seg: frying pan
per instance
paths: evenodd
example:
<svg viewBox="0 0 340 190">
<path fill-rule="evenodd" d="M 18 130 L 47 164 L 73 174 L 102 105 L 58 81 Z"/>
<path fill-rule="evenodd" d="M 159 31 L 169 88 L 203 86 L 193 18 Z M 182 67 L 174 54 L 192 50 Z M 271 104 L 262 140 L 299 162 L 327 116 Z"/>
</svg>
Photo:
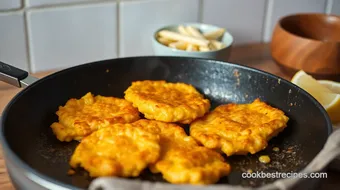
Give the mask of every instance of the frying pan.
<svg viewBox="0 0 340 190">
<path fill-rule="evenodd" d="M 130 189 L 178 189 L 203 188 L 212 189 L 216 188 L 225 189 L 261 187 L 272 189 L 289 184 L 304 184 L 289 180 L 283 184 L 281 180 L 268 178 L 252 179 L 242 178 L 242 173 L 250 169 L 256 172 L 299 172 L 308 165 L 308 171 L 321 170 L 335 155 L 329 154 L 336 146 L 328 148 L 326 152 L 321 152 L 332 130 L 331 122 L 325 110 L 314 98 L 302 89 L 283 79 L 265 72 L 236 64 L 197 58 L 171 57 L 133 57 L 99 61 L 81 65 L 60 71 L 39 80 L 32 77 L 26 72 L 0 62 L 0 78 L 4 81 L 19 87 L 26 87 L 13 98 L 4 110 L 1 123 L 1 142 L 8 172 L 16 189 L 82 189 L 87 188 L 94 189 L 100 184 L 105 186 Z M 68 176 L 67 172 L 69 168 L 68 161 L 78 142 L 59 142 L 52 133 L 50 126 L 57 118 L 55 113 L 60 105 L 64 105 L 69 98 L 79 98 L 89 91 L 96 95 L 123 97 L 123 93 L 134 80 L 166 80 L 170 82 L 185 82 L 193 85 L 211 101 L 213 110 L 217 105 L 233 102 L 238 103 L 249 103 L 258 98 L 272 106 L 283 110 L 290 119 L 287 128 L 276 137 L 272 139 L 266 149 L 254 155 L 240 156 L 232 156 L 225 159 L 232 165 L 232 171 L 229 176 L 221 179 L 217 184 L 205 186 L 173 185 L 164 181 L 161 175 L 150 174 L 147 170 L 137 179 L 104 178 L 90 179 L 85 171 L 79 170 L 72 176 Z M 269 155 L 272 161 L 268 164 L 263 164 L 258 161 L 259 155 Z M 273 152 L 272 147 L 278 147 L 281 151 Z M 318 154 L 319 161 L 311 162 Z M 186 131 L 189 126 L 183 126 Z M 313 183 L 309 181 L 307 185 Z"/>
</svg>

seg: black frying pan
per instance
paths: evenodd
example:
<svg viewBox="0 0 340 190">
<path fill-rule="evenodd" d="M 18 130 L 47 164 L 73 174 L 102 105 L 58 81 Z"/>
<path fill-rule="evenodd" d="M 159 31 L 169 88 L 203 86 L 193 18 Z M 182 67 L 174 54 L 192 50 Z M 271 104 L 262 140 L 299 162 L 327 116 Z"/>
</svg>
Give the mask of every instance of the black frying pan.
<svg viewBox="0 0 340 190">
<path fill-rule="evenodd" d="M 311 96 L 303 90 L 289 82 L 276 76 L 254 69 L 234 64 L 202 59 L 170 57 L 134 57 L 109 60 L 85 64 L 61 71 L 41 79 L 24 89 L 14 97 L 3 112 L 1 126 L 1 140 L 8 170 L 13 181 L 17 188 L 31 187 L 36 189 L 42 187 L 53 188 L 60 187 L 73 189 L 80 188 L 87 188 L 91 180 L 85 171 L 77 171 L 76 175 L 70 177 L 66 173 L 69 168 L 68 161 L 78 142 L 69 143 L 59 142 L 52 133 L 49 125 L 57 120 L 56 112 L 59 106 L 64 104 L 69 98 L 79 98 L 87 92 L 91 92 L 96 95 L 123 97 L 123 93 L 132 81 L 149 79 L 154 80 L 164 79 L 170 82 L 185 82 L 193 85 L 212 101 L 212 109 L 218 105 L 232 102 L 239 103 L 248 103 L 258 98 L 277 108 L 283 110 L 290 119 L 287 128 L 281 133 L 270 141 L 267 149 L 254 155 L 242 156 L 233 156 L 225 159 L 232 165 L 232 173 L 227 177 L 222 179 L 217 183 L 224 184 L 251 186 L 258 186 L 269 183 L 276 179 L 242 179 L 241 173 L 250 169 L 254 171 L 277 172 L 298 172 L 308 164 L 318 153 L 322 148 L 332 130 L 331 122 L 322 106 Z M 21 86 L 31 82 L 26 73 L 0 63 L 1 78 L 19 86 L 22 79 Z M 155 175 L 145 170 L 140 179 L 144 180 L 165 182 L 160 175 Z M 258 161 L 258 156 L 264 154 L 269 155 L 272 160 L 270 164 L 263 164 Z M 272 147 L 280 147 L 280 152 L 273 152 Z M 11 80 L 4 75 L 15 75 Z"/>
</svg>

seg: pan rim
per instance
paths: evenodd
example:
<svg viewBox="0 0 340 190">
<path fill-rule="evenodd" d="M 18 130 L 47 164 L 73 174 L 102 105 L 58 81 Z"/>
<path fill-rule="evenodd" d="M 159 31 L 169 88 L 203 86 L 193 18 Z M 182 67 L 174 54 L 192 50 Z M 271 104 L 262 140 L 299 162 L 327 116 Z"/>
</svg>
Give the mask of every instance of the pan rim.
<svg viewBox="0 0 340 190">
<path fill-rule="evenodd" d="M 262 70 L 239 64 L 235 62 L 227 62 L 211 59 L 201 58 L 197 58 L 173 56 L 132 56 L 130 57 L 119 58 L 111 59 L 107 59 L 90 62 L 60 70 L 40 79 L 34 83 L 23 89 L 13 97 L 4 109 L 0 121 L 1 130 L 0 131 L 0 140 L 4 155 L 21 168 L 25 173 L 26 177 L 30 177 L 26 174 L 31 174 L 46 183 L 52 183 L 55 185 L 60 186 L 60 188 L 75 189 L 82 189 L 75 186 L 67 184 L 61 181 L 55 179 L 51 177 L 45 175 L 35 169 L 31 167 L 18 156 L 16 154 L 10 147 L 8 143 L 4 134 L 4 122 L 12 105 L 24 94 L 29 90 L 42 83 L 61 74 L 66 73 L 70 71 L 75 70 L 79 68 L 88 67 L 95 64 L 102 64 L 111 61 L 125 61 L 139 59 L 153 59 L 158 60 L 162 59 L 175 60 L 201 60 L 205 61 L 209 63 L 232 66 L 237 69 L 237 68 L 246 70 L 266 76 L 275 79 L 280 79 L 280 82 L 293 87 L 294 88 L 299 89 L 300 93 L 301 93 L 309 98 L 315 106 L 319 109 L 326 120 L 328 137 L 332 132 L 333 130 L 331 121 L 326 111 L 320 103 L 312 96 L 307 92 L 298 86 L 285 79 L 278 76 Z M 226 184 L 225 187 L 236 187 L 239 185 L 232 185 Z M 275 181 L 264 186 L 274 185 Z M 212 184 L 207 186 L 208 187 L 212 185 L 215 186 L 219 186 L 216 184 Z M 155 183 L 160 183 L 158 182 L 152 182 Z M 30 178 L 30 180 L 35 181 Z M 245 189 L 248 187 L 244 187 Z"/>
</svg>

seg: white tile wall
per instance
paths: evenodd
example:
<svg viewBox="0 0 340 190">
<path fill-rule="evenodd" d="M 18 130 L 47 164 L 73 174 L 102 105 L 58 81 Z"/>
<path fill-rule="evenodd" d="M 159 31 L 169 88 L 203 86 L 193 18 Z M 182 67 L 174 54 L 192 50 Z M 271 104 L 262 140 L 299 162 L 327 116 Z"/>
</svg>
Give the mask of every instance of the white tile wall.
<svg viewBox="0 0 340 190">
<path fill-rule="evenodd" d="M 116 3 L 91 5 L 63 8 L 36 10 L 28 11 L 29 42 L 30 48 L 31 68 L 33 72 L 63 67 L 67 67 L 98 60 L 113 58 L 117 57 L 117 53 L 116 14 Z"/>
<path fill-rule="evenodd" d="M 286 15 L 298 13 L 314 12 L 318 12 L 320 13 L 325 12 L 326 6 L 327 6 L 326 1 L 327 0 L 268 0 L 267 15 L 268 17 L 265 29 L 266 29 L 265 33 L 264 34 L 264 41 L 268 42 L 271 38 L 273 29 L 274 29 L 275 25 L 279 19 L 280 18 Z M 340 0 L 336 0 L 334 1 L 338 1 Z"/>
<path fill-rule="evenodd" d="M 331 12 L 331 14 L 340 15 L 340 0 L 328 0 L 333 2 L 330 3 L 332 3 Z"/>
<path fill-rule="evenodd" d="M 120 15 L 119 19 L 120 27 L 119 31 L 120 37 L 120 47 L 119 49 L 121 57 L 128 56 L 149 55 L 153 54 L 151 43 L 151 39 L 153 32 L 164 25 L 185 22 L 199 22 L 199 0 L 145 0 L 143 1 L 125 1 L 120 3 Z"/>
<path fill-rule="evenodd" d="M 85 2 L 88 1 L 101 1 L 99 0 L 24 0 L 26 1 L 26 5 L 29 7 L 37 6 L 50 5 L 60 4 L 67 3 Z"/>
<path fill-rule="evenodd" d="M 236 44 L 270 41 L 273 28 L 280 17 L 290 14 L 301 12 L 320 12 L 340 15 L 340 0 L 201 0 L 0 0 L 0 60 L 24 69 L 30 68 L 34 72 L 58 68 L 64 68 L 92 61 L 120 57 L 144 55 L 153 55 L 151 43 L 152 32 L 163 25 L 185 22 L 201 22 L 218 25 L 227 28 L 234 36 Z"/>
<path fill-rule="evenodd" d="M 18 9 L 21 8 L 21 0 L 0 0 L 0 10 L 14 9 Z"/>
<path fill-rule="evenodd" d="M 22 10 L 17 12 L 7 13 L 0 13 L 0 61 L 4 62 L 26 70 L 28 69 L 27 59 L 26 40 L 25 36 L 24 19 Z"/>
<path fill-rule="evenodd" d="M 218 25 L 225 28 L 230 31 L 233 36 L 235 40 L 235 44 L 240 44 L 252 42 L 258 42 L 262 40 L 262 35 L 263 21 L 265 10 L 265 0 L 258 0 L 254 1 L 244 0 L 203 0 L 204 4 L 203 9 L 203 22 L 206 23 Z"/>
</svg>

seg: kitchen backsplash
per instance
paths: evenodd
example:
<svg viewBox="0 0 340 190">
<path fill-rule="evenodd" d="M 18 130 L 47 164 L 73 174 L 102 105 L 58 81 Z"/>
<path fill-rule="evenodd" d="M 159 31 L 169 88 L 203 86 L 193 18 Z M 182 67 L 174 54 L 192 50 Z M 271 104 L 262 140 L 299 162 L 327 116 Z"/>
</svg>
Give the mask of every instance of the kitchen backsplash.
<svg viewBox="0 0 340 190">
<path fill-rule="evenodd" d="M 300 12 L 316 12 L 340 15 L 340 0 L 0 0 L 0 60 L 32 72 L 64 68 L 98 60 L 129 56 L 152 55 L 151 37 L 155 30 L 164 25 L 187 22 L 201 22 L 225 27 L 235 37 L 235 44 L 240 44 L 270 41 L 272 31 L 275 24 L 279 18 L 285 15 Z"/>
</svg>

